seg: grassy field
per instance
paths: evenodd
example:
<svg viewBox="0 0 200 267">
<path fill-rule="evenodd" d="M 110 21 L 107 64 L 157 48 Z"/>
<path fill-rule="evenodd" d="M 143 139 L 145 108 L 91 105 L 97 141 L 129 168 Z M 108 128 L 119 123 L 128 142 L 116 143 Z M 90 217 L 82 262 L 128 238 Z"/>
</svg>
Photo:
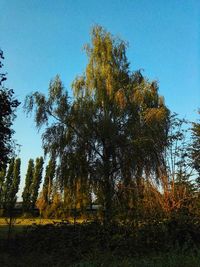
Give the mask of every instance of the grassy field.
<svg viewBox="0 0 200 267">
<path fill-rule="evenodd" d="M 45 225 L 52 224 L 52 225 L 61 223 L 65 223 L 67 222 L 72 223 L 74 222 L 72 218 L 67 221 L 62 220 L 58 219 L 52 219 L 34 218 L 17 218 L 14 222 L 12 229 L 11 235 L 13 238 L 17 234 L 24 233 L 22 232 L 26 231 L 27 227 L 37 225 Z M 8 233 L 8 228 L 9 230 L 8 224 L 6 220 L 6 218 L 0 218 L 0 238 L 6 238 Z M 78 223 L 82 223 L 83 220 L 79 219 L 75 221 Z"/>
<path fill-rule="evenodd" d="M 165 239 L 158 241 L 156 234 L 151 241 L 149 233 L 150 229 L 137 233 L 142 236 L 135 235 L 131 228 L 124 228 L 114 225 L 111 227 L 107 228 L 102 225 L 94 223 L 84 224 L 83 222 L 76 225 L 68 224 L 63 224 L 63 220 L 56 220 L 32 218 L 28 219 L 18 218 L 15 222 L 12 232 L 12 239 L 6 239 L 8 231 L 8 227 L 4 218 L 0 218 L 0 266 L 56 266 L 91 267 L 110 267 L 129 267 L 200 267 L 200 247 L 190 246 L 189 242 L 182 247 L 174 245 L 169 247 L 162 242 Z M 158 247 L 157 242 L 160 242 Z M 35 226 L 29 228 L 31 225 Z"/>
<path fill-rule="evenodd" d="M 39 225 L 54 224 L 59 223 L 63 223 L 67 222 L 72 223 L 74 222 L 73 218 L 66 220 L 56 219 L 52 219 L 34 218 L 17 218 L 14 223 L 15 226 L 22 226 Z M 3 226 L 7 225 L 7 223 L 5 218 L 0 218 L 0 227 Z M 84 221 L 81 219 L 76 219 L 76 223 L 81 223 Z"/>
<path fill-rule="evenodd" d="M 41 225 L 51 224 L 59 222 L 62 222 L 62 220 L 50 219 L 31 218 L 17 218 L 15 221 L 15 226 L 29 226 L 34 224 Z M 6 219 L 4 218 L 0 218 L 0 227 L 3 226 L 7 225 Z"/>
<path fill-rule="evenodd" d="M 11 235 L 13 237 L 17 235 L 15 234 L 19 234 L 24 232 L 28 226 L 35 225 L 39 225 L 51 224 L 55 223 L 53 221 L 55 220 L 50 220 L 44 219 L 40 220 L 39 218 L 32 218 L 28 219 L 23 218 L 19 218 L 15 220 L 12 228 Z M 7 237 L 9 228 L 8 223 L 5 218 L 0 218 L 0 238 L 5 238 Z"/>
</svg>

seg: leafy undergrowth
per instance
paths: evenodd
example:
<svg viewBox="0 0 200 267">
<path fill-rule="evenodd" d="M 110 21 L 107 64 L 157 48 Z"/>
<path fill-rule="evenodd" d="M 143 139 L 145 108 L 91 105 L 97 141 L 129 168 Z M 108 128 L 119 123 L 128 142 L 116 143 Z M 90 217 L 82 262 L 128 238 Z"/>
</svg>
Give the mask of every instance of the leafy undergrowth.
<svg viewBox="0 0 200 267">
<path fill-rule="evenodd" d="M 198 222 L 183 221 L 184 223 L 171 221 L 169 222 L 155 223 L 150 223 L 139 226 L 141 227 L 114 224 L 106 227 L 98 223 L 77 224 L 75 225 L 60 223 L 52 225 L 52 224 L 40 226 L 36 225 L 26 228 L 23 234 L 17 235 L 9 241 L 5 239 L 0 239 L 0 266 L 72 266 L 76 267 L 99 266 L 115 266 L 160 267 L 196 267 L 200 266 L 200 227 Z"/>
</svg>

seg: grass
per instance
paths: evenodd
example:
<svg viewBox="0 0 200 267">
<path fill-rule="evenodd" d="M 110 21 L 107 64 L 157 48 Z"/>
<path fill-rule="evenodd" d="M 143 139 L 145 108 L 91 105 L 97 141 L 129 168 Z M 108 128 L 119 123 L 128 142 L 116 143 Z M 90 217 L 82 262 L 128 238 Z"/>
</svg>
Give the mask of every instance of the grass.
<svg viewBox="0 0 200 267">
<path fill-rule="evenodd" d="M 16 218 L 15 223 L 15 225 L 20 225 L 29 226 L 34 224 L 41 225 L 52 224 L 62 222 L 67 222 L 73 223 L 74 221 L 73 217 L 66 220 L 58 219 L 53 219 L 35 218 L 26 218 L 20 217 L 22 218 Z M 6 220 L 5 218 L 1 217 L 0 218 L 0 226 L 3 225 L 7 225 Z M 76 223 L 82 223 L 83 221 L 83 219 L 76 219 Z"/>
<path fill-rule="evenodd" d="M 14 237 L 19 234 L 21 234 L 25 231 L 28 226 L 35 225 L 41 225 L 52 224 L 56 222 L 60 222 L 62 220 L 54 220 L 46 219 L 32 218 L 26 219 L 28 218 L 17 218 L 14 223 L 12 229 L 12 235 L 10 236 Z M 8 232 L 8 228 L 9 228 L 5 218 L 0 218 L 0 238 L 7 238 Z"/>
<path fill-rule="evenodd" d="M 63 221 L 61 220 L 52 219 L 34 218 L 17 218 L 15 221 L 15 226 L 29 226 L 34 224 L 39 225 L 43 225 L 57 223 Z M 5 218 L 0 218 L 0 227 L 3 226 L 7 225 L 6 220 Z"/>
<path fill-rule="evenodd" d="M 46 266 L 63 267 L 67 266 L 72 267 L 200 267 L 200 253 L 197 255 L 195 255 L 191 252 L 187 254 L 182 254 L 174 252 L 166 253 L 161 253 L 158 255 L 153 255 L 133 257 L 129 257 L 119 258 L 108 253 L 103 255 L 99 253 L 90 257 L 90 258 L 75 264 L 71 264 L 68 260 L 66 255 L 60 256 L 62 255 L 56 256 L 52 254 L 40 254 L 33 252 L 22 256 L 21 258 L 16 256 L 12 257 L 6 253 L 2 254 L 0 252 L 0 266 L 18 266 L 23 267 L 30 266 Z"/>
<path fill-rule="evenodd" d="M 53 219 L 35 218 L 25 218 L 21 217 L 23 218 L 16 218 L 12 228 L 12 236 L 14 237 L 17 235 L 15 234 L 20 234 L 24 232 L 25 231 L 27 227 L 35 225 L 42 225 L 55 224 L 65 222 L 67 222 L 60 219 Z M 8 223 L 6 222 L 6 218 L 1 217 L 0 220 L 0 238 L 6 238 L 8 233 Z M 76 221 L 77 223 L 81 223 L 84 221 L 81 219 L 77 219 Z M 72 218 L 68 220 L 69 223 L 73 223 L 74 222 Z"/>
<path fill-rule="evenodd" d="M 197 256 L 191 252 L 189 254 L 185 254 L 173 252 L 169 252 L 171 253 L 161 253 L 158 255 L 152 255 L 144 256 L 140 257 L 120 258 L 113 257 L 112 255 L 102 255 L 95 259 L 91 259 L 87 261 L 83 261 L 77 264 L 71 266 L 76 267 L 130 267 L 200 267 L 200 252 Z"/>
<path fill-rule="evenodd" d="M 12 239 L 1 238 L 7 236 L 8 227 L 3 217 L 0 220 L 0 266 L 54 266 L 87 267 L 168 267 L 200 267 L 200 248 L 199 244 L 191 243 L 189 239 L 181 246 L 172 242 L 166 238 L 173 238 L 168 235 L 163 236 L 163 232 L 159 232 L 158 227 L 154 228 L 148 227 L 138 231 L 135 229 L 114 225 L 108 228 L 96 223 L 81 224 L 82 220 L 78 225 L 64 224 L 59 224 L 62 220 L 41 219 L 37 218 L 18 218 L 12 231 Z M 176 234 L 173 239 L 176 241 L 178 236 Z"/>
</svg>

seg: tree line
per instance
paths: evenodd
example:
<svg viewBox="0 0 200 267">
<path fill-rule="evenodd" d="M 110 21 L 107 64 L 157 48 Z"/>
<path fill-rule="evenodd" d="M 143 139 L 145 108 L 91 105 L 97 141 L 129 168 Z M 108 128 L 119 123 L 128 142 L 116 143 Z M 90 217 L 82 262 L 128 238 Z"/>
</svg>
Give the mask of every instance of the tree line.
<svg viewBox="0 0 200 267">
<path fill-rule="evenodd" d="M 59 76 L 57 76 L 50 82 L 47 96 L 39 92 L 35 92 L 27 96 L 24 106 L 25 111 L 29 113 L 33 112 L 37 128 L 43 130 L 42 136 L 44 153 L 50 160 L 46 168 L 42 189 L 38 197 L 39 188 L 42 178 L 43 159 L 30 160 L 25 180 L 25 187 L 22 195 L 24 211 L 29 212 L 36 204 L 39 208 L 42 216 L 66 217 L 71 215 L 72 211 L 87 217 L 87 207 L 93 202 L 99 203 L 100 208 L 98 217 L 106 224 L 116 220 L 130 221 L 143 219 L 168 217 L 177 212 L 198 214 L 199 196 L 200 152 L 200 123 L 192 123 L 190 139 L 184 127 L 185 121 L 180 119 L 170 111 L 166 105 L 163 97 L 158 94 L 159 87 L 157 81 L 151 81 L 143 75 L 141 70 L 131 71 L 126 54 L 127 46 L 125 42 L 113 36 L 99 25 L 92 29 L 91 36 L 91 44 L 85 46 L 88 62 L 84 73 L 80 76 L 76 77 L 72 85 L 74 95 L 73 99 L 70 98 Z M 1 192 L 5 191 L 7 182 L 9 191 L 13 182 L 18 187 L 13 175 L 12 184 L 7 177 L 10 169 L 11 161 L 6 175 L 4 175 Z M 17 160 L 13 160 L 14 167 Z M 4 199 L 8 199 L 3 192 Z"/>
</svg>

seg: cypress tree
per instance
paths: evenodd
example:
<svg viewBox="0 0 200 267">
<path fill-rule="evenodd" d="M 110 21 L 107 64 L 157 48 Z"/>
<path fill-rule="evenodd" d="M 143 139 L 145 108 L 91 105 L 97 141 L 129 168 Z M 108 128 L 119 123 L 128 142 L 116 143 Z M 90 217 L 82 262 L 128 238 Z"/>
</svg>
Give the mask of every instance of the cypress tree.
<svg viewBox="0 0 200 267">
<path fill-rule="evenodd" d="M 19 158 L 15 160 L 13 158 L 10 163 L 6 177 L 3 188 L 4 194 L 3 201 L 4 211 L 8 214 L 10 215 L 15 205 L 17 198 L 17 196 L 16 196 L 19 189 L 20 179 L 20 169 L 21 161 Z"/>
<path fill-rule="evenodd" d="M 45 176 L 43 186 L 43 196 L 45 203 L 50 204 L 52 196 L 52 194 L 53 180 L 55 176 L 56 166 L 56 162 L 54 158 L 51 158 L 46 168 Z"/>
<path fill-rule="evenodd" d="M 16 202 L 17 198 L 17 196 L 16 195 L 19 189 L 20 179 L 20 171 L 21 161 L 19 158 L 15 160 L 14 164 L 13 175 L 13 179 L 11 187 L 9 196 L 10 198 L 10 204 L 12 207 L 13 208 Z"/>
<path fill-rule="evenodd" d="M 34 169 L 34 160 L 32 159 L 30 159 L 28 165 L 26 176 L 25 182 L 25 186 L 22 194 L 23 204 L 23 208 L 24 212 L 26 212 L 30 210 L 31 206 L 31 185 L 33 181 Z"/>
<path fill-rule="evenodd" d="M 33 179 L 30 190 L 31 192 L 31 209 L 34 209 L 36 201 L 38 196 L 40 184 L 42 179 L 43 165 L 44 162 L 42 157 L 38 158 L 36 158 L 35 166 L 34 170 Z"/>
<path fill-rule="evenodd" d="M 3 200 L 3 189 L 6 173 L 6 168 L 2 168 L 2 170 L 0 172 L 0 208 L 2 208 Z"/>
<path fill-rule="evenodd" d="M 3 206 L 5 210 L 9 204 L 8 205 L 9 201 L 10 190 L 11 188 L 13 179 L 14 165 L 14 158 L 12 158 L 9 165 L 5 179 L 3 186 Z"/>
</svg>

